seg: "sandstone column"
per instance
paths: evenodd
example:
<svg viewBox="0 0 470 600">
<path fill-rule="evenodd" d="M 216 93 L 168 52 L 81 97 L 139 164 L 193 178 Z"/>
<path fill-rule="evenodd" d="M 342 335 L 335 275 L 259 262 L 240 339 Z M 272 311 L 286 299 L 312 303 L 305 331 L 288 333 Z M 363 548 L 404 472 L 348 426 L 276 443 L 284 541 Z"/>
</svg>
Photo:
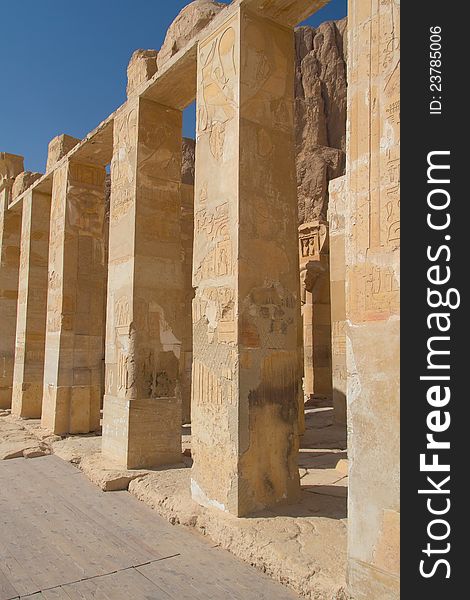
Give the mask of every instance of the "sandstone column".
<svg viewBox="0 0 470 600">
<path fill-rule="evenodd" d="M 45 341 L 48 273 L 48 260 L 51 196 L 31 189 L 22 199 L 23 210 L 20 261 L 15 361 L 13 383 L 12 413 L 23 418 L 41 418 L 44 371 L 44 349 Z"/>
<path fill-rule="evenodd" d="M 345 252 L 345 229 L 346 195 L 346 176 L 333 179 L 329 185 L 329 202 L 328 206 L 329 240 L 330 274 L 332 358 L 332 389 L 334 412 L 334 421 L 339 424 L 346 425 L 346 394 L 347 390 L 346 345 L 346 310 L 345 281 L 346 275 Z"/>
<path fill-rule="evenodd" d="M 181 184 L 182 112 L 136 97 L 129 100 L 114 121 L 114 150 L 111 171 L 111 190 L 106 355 L 106 385 L 103 421 L 103 454 L 126 468 L 150 467 L 177 462 L 181 459 L 181 398 L 179 377 L 184 318 L 184 284 L 182 264 L 180 188 Z"/>
<path fill-rule="evenodd" d="M 328 224 L 322 220 L 311 221 L 299 226 L 300 263 L 302 284 L 304 289 L 303 294 L 302 313 L 304 336 L 304 394 L 307 399 L 314 395 L 331 398 L 332 392 L 331 351 L 331 325 L 330 302 L 329 265 L 329 247 Z"/>
<path fill-rule="evenodd" d="M 181 235 L 184 258 L 183 263 L 184 289 L 184 314 L 185 322 L 183 330 L 182 351 L 181 364 L 182 362 L 181 384 L 182 406 L 182 417 L 183 423 L 189 423 L 191 418 L 191 385 L 193 349 L 192 342 L 192 302 L 195 294 L 192 285 L 193 247 L 194 235 L 194 159 L 195 145 L 194 140 L 183 139 L 183 161 L 181 195 Z"/>
<path fill-rule="evenodd" d="M 105 169 L 101 166 L 67 160 L 54 171 L 51 209 L 49 255 L 46 338 L 45 345 L 44 388 L 42 416 L 42 425 L 57 434 L 90 432 L 98 429 L 100 424 L 100 408 L 104 325 L 103 312 L 106 272 L 104 257 Z"/>
<path fill-rule="evenodd" d="M 399 347 L 399 243 L 400 222 L 399 199 L 399 81 L 400 66 L 399 45 L 399 0 L 384 0 L 372 3 L 368 0 L 349 1 L 348 27 L 349 31 L 348 142 L 348 196 L 346 222 L 346 291 L 348 396 L 349 503 L 348 525 L 349 545 L 349 579 L 352 595 L 357 599 L 391 600 L 399 597 Z"/>
<path fill-rule="evenodd" d="M 0 408 L 11 408 L 14 362 L 19 268 L 21 219 L 21 204 L 13 209 L 9 209 L 11 194 L 15 177 L 23 170 L 23 157 L 1 152 L 0 157 L 0 321 L 1 325 L 0 340 Z"/>
<path fill-rule="evenodd" d="M 196 288 L 193 312 L 192 448 L 194 459 L 192 475 L 192 497 L 200 503 L 242 516 L 259 508 L 297 499 L 299 492 L 299 478 L 297 464 L 298 438 L 298 388 L 300 381 L 298 354 L 299 284 L 298 277 L 297 218 L 293 123 L 294 55 L 293 31 L 252 15 L 242 8 L 199 45 L 198 64 L 195 225 L 193 284 Z"/>
</svg>

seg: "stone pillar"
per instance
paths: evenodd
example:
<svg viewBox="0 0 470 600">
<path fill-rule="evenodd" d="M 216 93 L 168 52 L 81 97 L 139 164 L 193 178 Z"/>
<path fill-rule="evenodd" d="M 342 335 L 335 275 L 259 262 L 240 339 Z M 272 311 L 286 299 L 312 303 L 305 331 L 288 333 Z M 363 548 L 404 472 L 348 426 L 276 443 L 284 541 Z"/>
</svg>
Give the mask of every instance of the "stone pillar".
<svg viewBox="0 0 470 600">
<path fill-rule="evenodd" d="M 51 196 L 30 189 L 22 199 L 23 209 L 19 279 L 16 343 L 13 385 L 12 414 L 26 418 L 41 418 L 44 372 L 44 353 L 46 326 L 49 240 Z"/>
<path fill-rule="evenodd" d="M 102 452 L 104 456 L 126 468 L 143 468 L 181 461 L 181 413 L 180 372 L 181 345 L 184 323 L 184 287 L 181 239 L 181 190 L 182 112 L 137 97 L 130 99 L 114 121 L 114 149 L 111 170 L 111 190 L 106 348 L 106 390 L 104 403 Z"/>
<path fill-rule="evenodd" d="M 331 325 L 329 271 L 329 250 L 328 227 L 326 222 L 317 220 L 299 226 L 300 265 L 303 290 L 302 314 L 304 330 L 304 396 L 308 399 L 314 396 L 332 397 L 331 346 Z"/>
<path fill-rule="evenodd" d="M 0 341 L 0 408 L 11 408 L 14 364 L 18 284 L 20 247 L 21 217 L 21 204 L 9 210 L 14 180 L 17 175 L 23 171 L 23 157 L 1 152 L 0 157 L 0 322 L 1 326 Z"/>
<path fill-rule="evenodd" d="M 198 46 L 198 66 L 195 225 L 193 281 L 196 291 L 193 309 L 192 451 L 194 459 L 192 474 L 192 496 L 197 502 L 241 516 L 260 508 L 294 500 L 299 497 L 298 452 L 298 320 L 300 316 L 298 271 L 296 186 L 293 125 L 294 53 L 293 31 L 252 15 L 241 8 Z"/>
<path fill-rule="evenodd" d="M 356 600 L 393 600 L 399 598 L 399 357 L 399 240 L 400 224 L 399 201 L 399 80 L 400 73 L 399 35 L 399 0 L 384 0 L 372 3 L 368 0 L 351 0 L 349 4 L 348 27 L 349 32 L 348 71 L 348 196 L 346 220 L 346 290 L 348 398 L 349 502 L 348 518 L 349 556 L 349 581 L 352 594 Z"/>
<path fill-rule="evenodd" d="M 184 315 L 185 319 L 181 361 L 182 370 L 181 375 L 182 415 L 183 423 L 189 423 L 191 418 L 191 386 L 193 350 L 192 343 L 192 302 L 195 294 L 192 285 L 193 247 L 194 235 L 194 176 L 195 140 L 184 138 L 183 143 L 183 156 L 181 198 L 181 234 L 184 257 L 183 263 L 184 283 Z"/>
<path fill-rule="evenodd" d="M 67 160 L 54 171 L 51 210 L 49 253 L 48 286 L 42 424 L 45 428 L 57 434 L 74 433 L 85 433 L 100 429 L 100 415 L 102 360 L 104 326 L 102 308 L 104 300 L 106 272 L 104 257 L 105 169 L 101 166 Z"/>
<path fill-rule="evenodd" d="M 345 252 L 345 230 L 346 196 L 346 176 L 333 179 L 329 185 L 328 219 L 329 225 L 329 242 L 330 276 L 332 356 L 332 372 L 334 420 L 337 424 L 346 425 L 347 420 L 346 415 L 347 372 L 346 365 L 346 310 L 345 281 L 346 275 Z"/>
</svg>

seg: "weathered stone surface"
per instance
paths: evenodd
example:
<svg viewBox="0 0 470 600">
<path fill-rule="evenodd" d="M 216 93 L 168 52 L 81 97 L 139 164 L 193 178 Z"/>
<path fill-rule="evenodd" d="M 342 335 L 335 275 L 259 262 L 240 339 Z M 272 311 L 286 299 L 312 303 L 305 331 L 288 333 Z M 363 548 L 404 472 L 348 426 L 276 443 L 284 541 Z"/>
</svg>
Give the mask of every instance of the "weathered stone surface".
<svg viewBox="0 0 470 600">
<path fill-rule="evenodd" d="M 183 184 L 194 186 L 195 170 L 195 140 L 190 138 L 183 138 L 182 153 L 182 175 L 181 180 Z"/>
<path fill-rule="evenodd" d="M 54 172 L 51 207 L 51 221 L 49 251 L 49 273 L 44 372 L 44 388 L 42 418 L 43 426 L 55 434 L 84 433 L 99 430 L 104 346 L 104 312 L 106 279 L 104 242 L 105 182 L 105 168 L 99 165 L 83 164 L 68 159 Z"/>
<path fill-rule="evenodd" d="M 326 221 L 318 220 L 302 224 L 299 229 L 300 268 L 302 287 L 302 313 L 304 332 L 304 394 L 306 401 L 314 396 L 322 396 L 331 397 L 332 391 L 331 360 L 331 324 L 330 301 L 329 262 L 329 246 L 328 225 Z"/>
<path fill-rule="evenodd" d="M 398 0 L 385 0 L 373 5 L 367 0 L 350 1 L 348 70 L 349 76 L 348 103 L 348 125 L 349 137 L 347 182 L 348 196 L 345 224 L 346 252 L 347 387 L 350 460 L 349 469 L 349 579 L 352 595 L 358 600 L 394 600 L 400 597 L 398 562 L 399 551 L 398 514 L 400 510 L 399 478 L 400 428 L 400 404 L 398 383 L 400 375 L 400 293 L 399 280 L 400 258 L 400 183 L 399 175 L 400 155 L 400 5 Z"/>
<path fill-rule="evenodd" d="M 80 139 L 65 134 L 61 134 L 52 139 L 49 143 L 48 148 L 48 154 L 46 166 L 46 172 L 49 172 L 54 169 L 57 163 L 71 150 L 80 142 Z"/>
<path fill-rule="evenodd" d="M 182 148 L 182 112 L 142 98 L 132 98 L 114 123 L 114 150 L 111 168 L 111 192 L 106 349 L 106 386 L 103 414 L 103 454 L 124 468 L 145 468 L 177 462 L 181 459 L 181 394 L 179 377 L 181 366 L 184 319 L 184 289 L 181 236 L 181 204 L 180 200 Z"/>
<path fill-rule="evenodd" d="M 296 154 L 299 212 L 299 222 L 303 223 L 319 219 L 326 219 L 328 199 L 328 182 L 344 173 L 346 141 L 346 94 L 347 90 L 346 73 L 346 18 L 336 22 L 326 22 L 316 28 L 300 27 L 295 31 L 296 47 L 295 120 L 296 124 Z"/>
<path fill-rule="evenodd" d="M 170 58 L 186 45 L 194 36 L 207 26 L 214 17 L 222 10 L 226 8 L 226 4 L 221 3 L 210 0 L 196 0 L 183 8 L 168 29 L 166 36 L 158 55 L 157 61 L 159 69 Z"/>
<path fill-rule="evenodd" d="M 63 460 L 73 464 L 78 465 L 85 456 L 98 453 L 101 449 L 101 437 L 96 435 L 89 435 L 85 436 L 68 436 L 57 440 L 52 443 L 52 449 L 54 454 Z"/>
<path fill-rule="evenodd" d="M 294 82 L 294 56 L 293 37 L 288 30 L 240 11 L 198 44 L 198 112 L 196 158 L 195 224 L 193 284 L 196 289 L 193 313 L 193 349 L 192 422 L 193 444 L 192 495 L 198 502 L 241 516 L 263 507 L 296 500 L 300 492 L 296 459 L 298 439 L 298 391 L 300 380 L 297 337 L 300 312 L 297 245 L 292 93 Z M 268 442 L 271 452 L 264 451 Z"/>
<path fill-rule="evenodd" d="M 40 440 L 12 417 L 6 416 L 0 420 L 0 460 L 6 460 L 25 456 L 31 458 L 44 455 L 50 453 L 50 448 L 48 444 Z"/>
<path fill-rule="evenodd" d="M 158 51 L 151 49 L 147 50 L 137 49 L 133 54 L 128 65 L 127 72 L 127 86 L 126 90 L 128 99 L 132 94 L 143 82 L 148 82 L 157 71 L 157 61 Z"/>
<path fill-rule="evenodd" d="M 2 367 L 0 369 L 0 409 L 11 407 L 16 334 L 16 324 L 20 251 L 21 219 L 21 206 L 9 207 L 12 196 L 12 189 L 14 185 L 14 180 L 23 170 L 23 157 L 2 152 L 0 156 L 0 325 L 1 329 L 0 340 L 0 359 Z"/>
<path fill-rule="evenodd" d="M 342 176 L 330 182 L 329 189 L 328 217 L 329 225 L 330 267 L 331 327 L 332 365 L 332 392 L 335 411 L 335 418 L 337 422 L 346 425 L 347 421 L 346 398 L 347 388 L 346 345 L 346 293 L 345 286 L 346 272 L 345 249 L 345 218 L 347 207 L 346 177 Z"/>
<path fill-rule="evenodd" d="M 117 464 L 104 457 L 101 452 L 86 454 L 78 463 L 79 467 L 90 480 L 104 491 L 110 492 L 114 491 L 127 490 L 131 481 L 147 476 L 150 471 L 142 470 L 130 470 L 124 469 Z"/>
<path fill-rule="evenodd" d="M 13 180 L 24 170 L 24 159 L 22 156 L 4 152 L 0 152 L 0 191 L 2 191 L 5 185 L 9 182 L 13 185 Z"/>
<path fill-rule="evenodd" d="M 12 413 L 18 416 L 28 418 L 40 418 L 42 406 L 45 348 L 47 300 L 49 243 L 51 199 L 50 195 L 41 193 L 33 189 L 26 193 L 22 201 L 23 208 L 21 238 L 16 333 L 15 361 L 13 379 Z"/>
<path fill-rule="evenodd" d="M 322 513 L 332 515 L 344 501 L 341 497 L 303 492 L 300 502 L 292 506 L 289 512 L 275 511 L 257 514 L 248 519 L 239 519 L 215 509 L 200 506 L 191 499 L 189 489 L 190 470 L 184 468 L 151 473 L 143 478 L 137 478 L 129 483 L 129 492 L 153 508 L 172 523 L 193 527 L 208 536 L 217 544 L 271 576 L 292 588 L 304 597 L 316 600 L 335 599 L 347 600 L 348 596 L 346 592 L 344 564 L 346 551 L 346 524 L 339 519 L 323 517 Z"/>
<path fill-rule="evenodd" d="M 19 196 L 27 189 L 38 179 L 43 175 L 40 173 L 35 173 L 28 171 L 23 171 L 16 177 L 13 185 L 12 194 L 12 198 Z"/>
<path fill-rule="evenodd" d="M 191 386 L 193 347 L 192 322 L 192 304 L 194 297 L 194 292 L 192 284 L 193 243 L 194 239 L 194 187 L 195 165 L 195 140 L 183 138 L 181 198 L 181 240 L 183 255 L 184 301 L 184 314 L 185 324 L 183 328 L 182 353 L 180 362 L 181 372 L 182 418 L 183 423 L 189 423 L 191 419 Z"/>
</svg>

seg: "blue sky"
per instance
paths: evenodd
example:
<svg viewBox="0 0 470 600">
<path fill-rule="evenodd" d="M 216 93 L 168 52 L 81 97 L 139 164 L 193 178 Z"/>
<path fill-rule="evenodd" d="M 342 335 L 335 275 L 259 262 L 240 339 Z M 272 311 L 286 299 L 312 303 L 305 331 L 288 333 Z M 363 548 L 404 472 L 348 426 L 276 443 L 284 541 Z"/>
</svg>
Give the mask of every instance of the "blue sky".
<svg viewBox="0 0 470 600">
<path fill-rule="evenodd" d="M 138 48 L 160 48 L 169 24 L 189 0 L 16 0 L 2 2 L 1 10 L 2 32 L 0 36 L 0 150 L 25 156 L 25 169 L 44 172 L 48 143 L 56 134 L 65 133 L 81 138 L 125 101 L 126 67 L 132 52 Z M 347 0 L 332 0 L 329 4 L 313 16 L 307 23 L 314 26 L 326 20 L 342 18 L 346 13 Z M 185 119 L 184 135 L 193 135 L 194 110 L 188 109 Z"/>
</svg>

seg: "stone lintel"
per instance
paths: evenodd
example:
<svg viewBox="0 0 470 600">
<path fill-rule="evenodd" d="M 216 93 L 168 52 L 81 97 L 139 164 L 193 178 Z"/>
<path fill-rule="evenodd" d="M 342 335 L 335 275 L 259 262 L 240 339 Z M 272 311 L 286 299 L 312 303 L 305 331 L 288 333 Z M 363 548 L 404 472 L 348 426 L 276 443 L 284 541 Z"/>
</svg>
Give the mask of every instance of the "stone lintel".
<svg viewBox="0 0 470 600">
<path fill-rule="evenodd" d="M 312 15 L 324 6 L 328 4 L 329 0 L 240 0 L 240 4 L 244 7 L 260 14 L 262 17 L 273 20 L 282 25 L 293 27 L 297 25 Z"/>
</svg>

